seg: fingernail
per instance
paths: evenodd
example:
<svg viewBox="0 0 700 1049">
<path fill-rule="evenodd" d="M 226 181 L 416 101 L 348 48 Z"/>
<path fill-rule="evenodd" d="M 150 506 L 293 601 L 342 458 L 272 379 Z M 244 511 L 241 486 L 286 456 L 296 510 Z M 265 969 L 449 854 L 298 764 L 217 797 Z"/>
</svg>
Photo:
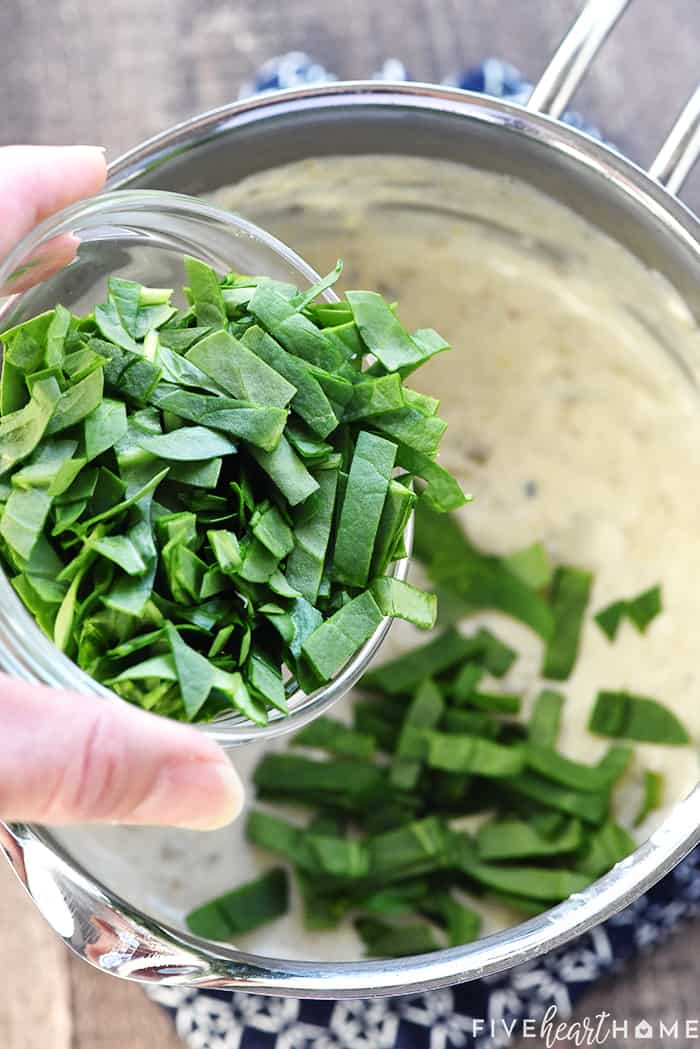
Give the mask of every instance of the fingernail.
<svg viewBox="0 0 700 1049">
<path fill-rule="evenodd" d="M 85 152 L 88 151 L 93 153 L 98 152 L 102 154 L 102 158 L 106 160 L 108 153 L 108 148 L 103 146 L 88 144 L 84 144 L 68 148 L 75 148 L 76 150 Z"/>
<path fill-rule="evenodd" d="M 243 803 L 243 788 L 239 777 L 232 765 L 227 761 L 192 761 L 164 767 L 160 772 L 150 793 L 130 815 L 128 822 L 149 825 L 164 825 L 196 830 L 215 830 L 227 825 L 240 814 Z"/>
</svg>

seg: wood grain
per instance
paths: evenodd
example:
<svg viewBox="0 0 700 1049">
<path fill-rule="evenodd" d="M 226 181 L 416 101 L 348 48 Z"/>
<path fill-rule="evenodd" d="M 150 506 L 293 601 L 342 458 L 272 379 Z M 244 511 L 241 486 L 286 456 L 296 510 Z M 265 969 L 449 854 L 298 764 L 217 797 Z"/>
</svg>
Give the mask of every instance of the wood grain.
<svg viewBox="0 0 700 1049">
<path fill-rule="evenodd" d="M 497 4 L 492 0 L 401 0 L 381 4 L 371 0 L 297 0 L 292 18 L 285 0 L 259 0 L 255 4 L 226 0 L 148 0 L 4 0 L 0 7 L 0 67 L 3 71 L 4 98 L 0 119 L 0 141 L 72 142 L 87 141 L 107 146 L 113 155 L 186 116 L 235 99 L 240 85 L 266 57 L 288 50 L 306 50 L 342 77 L 360 77 L 374 74 L 388 54 L 400 57 L 415 78 L 439 79 L 487 55 L 501 55 L 535 79 L 580 6 L 579 0 L 524 0 Z M 700 36 L 700 6 L 693 0 L 636 0 L 601 53 L 578 97 L 576 103 L 634 158 L 647 164 L 697 78 L 697 47 Z M 700 208 L 700 176 L 694 178 L 686 198 Z"/>
<path fill-rule="evenodd" d="M 400 57 L 415 78 L 439 79 L 489 54 L 506 58 L 535 79 L 581 4 L 576 0 L 401 0 L 383 3 L 361 0 L 297 0 L 292 9 L 286 0 L 198 0 L 2 0 L 0 7 L 0 63 L 4 99 L 0 112 L 0 142 L 92 142 L 106 146 L 112 156 L 172 123 L 235 98 L 241 85 L 268 56 L 292 49 L 308 51 L 341 77 L 372 76 L 387 55 Z M 166 1020 L 136 986 L 112 980 L 67 955 L 7 870 L 0 868 L 0 965 L 4 975 L 0 1009 L 0 1048 L 10 1049 L 174 1049 L 179 1044 Z M 698 76 L 697 54 L 700 41 L 700 4 L 695 0 L 636 0 L 595 64 L 575 103 L 633 158 L 647 164 Z M 670 944 L 630 966 L 620 978 L 596 989 L 576 1013 L 590 1016 L 603 1009 L 622 1019 L 692 1017 L 697 1009 L 697 959 L 700 952 L 700 925 L 687 926 Z M 693 175 L 683 196 L 700 209 L 700 174 Z M 656 1040 L 658 1049 L 681 1049 L 695 1041 Z M 618 1038 L 619 1049 L 638 1044 L 632 1039 Z"/>
<path fill-rule="evenodd" d="M 138 987 L 131 983 L 120 981 L 97 971 L 75 957 L 68 959 L 68 975 L 71 993 L 72 1040 L 71 1049 L 183 1049 L 182 1043 L 176 1035 L 172 1024 L 166 1013 L 149 1001 Z"/>
<path fill-rule="evenodd" d="M 183 1049 L 166 1014 L 149 1002 L 137 986 L 103 975 L 70 954 L 38 912 L 9 868 L 0 862 L 0 965 L 3 975 L 0 1002 L 0 1048 L 5 1049 Z"/>
<path fill-rule="evenodd" d="M 51 1049 L 72 1049 L 72 1021 L 71 994 L 65 949 L 39 914 L 9 867 L 2 863 L 0 867 L 0 963 L 3 975 L 0 1003 L 0 1046 L 15 1049 L 47 1049 L 47 1034 L 51 1032 Z"/>
</svg>

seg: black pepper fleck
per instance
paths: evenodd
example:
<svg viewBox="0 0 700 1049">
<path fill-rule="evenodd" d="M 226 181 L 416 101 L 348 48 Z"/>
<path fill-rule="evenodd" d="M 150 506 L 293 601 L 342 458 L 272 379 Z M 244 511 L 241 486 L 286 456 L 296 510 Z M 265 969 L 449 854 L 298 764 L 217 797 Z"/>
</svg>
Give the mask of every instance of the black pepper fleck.
<svg viewBox="0 0 700 1049">
<path fill-rule="evenodd" d="M 525 496 L 530 499 L 535 497 L 538 493 L 538 488 L 537 483 L 533 480 L 529 480 L 525 482 L 524 487 Z"/>
<path fill-rule="evenodd" d="M 376 289 L 381 295 L 390 300 L 398 298 L 398 296 L 395 288 L 388 284 L 382 281 L 376 281 Z"/>
<path fill-rule="evenodd" d="M 490 455 L 490 450 L 482 445 L 475 444 L 467 447 L 467 455 L 470 460 L 479 465 L 483 465 L 488 462 Z"/>
<path fill-rule="evenodd" d="M 160 856 L 161 860 L 167 863 L 181 860 L 185 854 L 182 849 L 169 843 L 166 842 L 162 844 L 160 851 Z"/>
</svg>

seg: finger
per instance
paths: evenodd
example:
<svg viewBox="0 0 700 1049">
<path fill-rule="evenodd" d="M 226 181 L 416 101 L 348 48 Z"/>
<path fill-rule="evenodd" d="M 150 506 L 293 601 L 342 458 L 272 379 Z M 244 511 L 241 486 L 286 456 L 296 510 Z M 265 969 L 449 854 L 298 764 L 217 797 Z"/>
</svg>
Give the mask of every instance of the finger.
<svg viewBox="0 0 700 1049">
<path fill-rule="evenodd" d="M 105 821 L 138 824 L 178 826 L 204 830 L 224 826 L 240 812 L 242 801 L 241 782 L 223 751 L 194 728 L 151 715 L 118 700 L 110 700 L 31 685 L 0 675 L 0 722 L 3 731 L 0 752 L 0 817 L 10 821 L 56 824 Z"/>
<path fill-rule="evenodd" d="M 89 146 L 53 147 L 25 146 L 7 146 L 0 149 L 0 256 L 4 255 L 40 221 L 71 203 L 100 191 L 106 179 L 106 162 L 102 148 Z"/>
<path fill-rule="evenodd" d="M 0 296 L 17 294 L 43 281 L 67 266 L 76 256 L 80 241 L 74 234 L 69 233 L 54 237 L 43 244 L 17 267 L 13 269 L 8 279 L 0 288 Z"/>
</svg>

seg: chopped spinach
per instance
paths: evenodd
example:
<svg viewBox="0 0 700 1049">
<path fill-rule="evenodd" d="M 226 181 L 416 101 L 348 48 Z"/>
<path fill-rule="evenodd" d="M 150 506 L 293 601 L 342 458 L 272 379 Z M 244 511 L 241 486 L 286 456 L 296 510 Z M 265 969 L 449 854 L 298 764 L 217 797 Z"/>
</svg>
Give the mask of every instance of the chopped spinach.
<svg viewBox="0 0 700 1049">
<path fill-rule="evenodd" d="M 407 335 L 391 306 L 375 293 L 355 292 L 339 305 L 318 306 L 312 301 L 338 278 L 342 265 L 306 292 L 272 279 L 228 274 L 221 278 L 202 260 L 186 257 L 188 309 L 172 306 L 172 288 L 150 288 L 116 276 L 108 279 L 107 299 L 82 318 L 59 306 L 0 335 L 5 350 L 0 393 L 0 556 L 20 597 L 45 632 L 86 671 L 127 699 L 157 713 L 186 720 L 210 720 L 232 709 L 263 725 L 270 710 L 287 713 L 287 698 L 295 686 L 311 692 L 340 671 L 387 617 L 401 617 L 428 629 L 435 619 L 435 598 L 386 574 L 405 553 L 403 534 L 416 499 L 411 487 L 415 472 L 430 481 L 432 467 L 454 506 L 464 499 L 455 481 L 433 463 L 444 431 L 435 400 L 404 388 L 403 375 L 448 345 L 431 331 Z M 400 449 L 420 455 L 415 469 L 393 476 Z M 37 570 L 39 554 L 53 563 L 47 573 Z"/>
</svg>

